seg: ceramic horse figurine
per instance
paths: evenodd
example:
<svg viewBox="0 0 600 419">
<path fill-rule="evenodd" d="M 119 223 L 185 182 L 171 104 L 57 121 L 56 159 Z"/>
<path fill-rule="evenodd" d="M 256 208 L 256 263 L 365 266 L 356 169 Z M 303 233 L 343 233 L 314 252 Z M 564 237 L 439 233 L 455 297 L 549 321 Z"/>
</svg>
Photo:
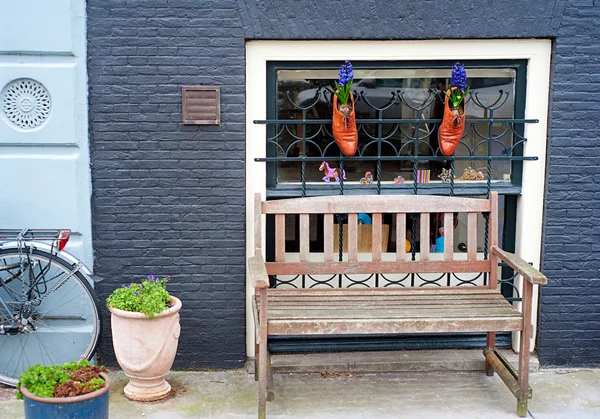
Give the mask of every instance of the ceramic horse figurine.
<svg viewBox="0 0 600 419">
<path fill-rule="evenodd" d="M 322 180 L 326 182 L 326 183 L 330 183 L 330 178 L 334 178 L 337 184 L 338 183 L 340 182 L 340 178 L 339 169 L 337 168 L 331 168 L 327 162 L 323 161 L 319 168 L 319 171 L 325 171 L 325 175 Z M 346 174 L 344 170 L 342 170 L 342 175 L 344 180 L 346 180 Z"/>
</svg>

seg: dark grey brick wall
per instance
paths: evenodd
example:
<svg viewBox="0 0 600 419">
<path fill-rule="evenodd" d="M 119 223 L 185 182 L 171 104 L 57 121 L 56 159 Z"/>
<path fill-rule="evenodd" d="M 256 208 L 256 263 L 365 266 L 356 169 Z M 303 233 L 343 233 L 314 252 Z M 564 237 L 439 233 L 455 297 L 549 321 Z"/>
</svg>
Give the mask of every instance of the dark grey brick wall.
<svg viewBox="0 0 600 419">
<path fill-rule="evenodd" d="M 573 2 L 565 9 L 557 36 L 555 48 L 552 104 L 551 139 L 544 248 L 544 269 L 550 284 L 543 289 L 540 332 L 540 347 L 541 363 L 548 365 L 600 365 L 600 253 L 600 164 L 600 126 L 599 122 L 600 103 L 596 97 L 600 87 L 600 1 L 596 0 L 595 5 L 590 1 Z"/>
<path fill-rule="evenodd" d="M 593 157 L 599 154 L 595 145 L 600 133 L 596 115 L 600 107 L 592 94 L 599 88 L 600 1 L 485 1 L 416 0 L 401 2 L 389 0 L 373 2 L 350 0 L 339 2 L 275 0 L 222 1 L 198 0 L 88 0 L 88 72 L 90 87 L 90 131 L 93 189 L 93 224 L 96 272 L 106 278 L 99 288 L 103 298 L 117 285 L 149 273 L 173 276 L 169 289 L 183 300 L 181 342 L 176 366 L 186 368 L 218 367 L 227 368 L 242 365 L 244 358 L 244 228 L 244 175 L 245 39 L 427 39 L 450 38 L 556 38 L 551 148 L 544 267 L 552 284 L 543 291 L 540 353 L 544 364 L 590 364 L 600 361 L 600 337 L 600 288 L 597 284 L 598 257 L 589 252 L 598 248 L 594 214 L 600 176 Z M 180 110 L 181 85 L 221 85 L 222 125 L 218 127 L 182 126 Z M 113 359 L 108 326 L 101 352 L 109 362 Z"/>
<path fill-rule="evenodd" d="M 172 276 L 168 289 L 182 300 L 181 322 L 182 330 L 176 364 L 180 368 L 229 368 L 242 366 L 245 361 L 245 300 L 244 85 L 244 37 L 236 8 L 226 2 L 208 1 L 94 1 L 88 1 L 88 62 L 90 93 L 91 150 L 93 185 L 93 241 L 95 252 L 95 271 L 106 279 L 98 286 L 102 298 L 119 285 L 151 273 Z M 185 126 L 181 124 L 181 85 L 221 85 L 222 126 Z M 108 316 L 101 353 L 109 363 L 113 361 Z"/>
</svg>

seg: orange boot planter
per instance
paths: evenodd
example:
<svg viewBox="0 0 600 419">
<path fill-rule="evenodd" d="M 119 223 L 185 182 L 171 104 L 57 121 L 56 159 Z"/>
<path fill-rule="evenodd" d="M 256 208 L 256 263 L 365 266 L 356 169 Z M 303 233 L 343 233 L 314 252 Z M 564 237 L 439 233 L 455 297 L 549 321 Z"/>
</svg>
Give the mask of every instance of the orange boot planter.
<svg viewBox="0 0 600 419">
<path fill-rule="evenodd" d="M 339 106 L 337 94 L 333 96 L 333 108 L 332 129 L 334 138 L 341 151 L 347 156 L 353 156 L 356 152 L 358 141 L 358 136 L 355 116 L 353 96 L 351 92 L 348 104 Z"/>
<path fill-rule="evenodd" d="M 353 156 L 356 151 L 358 143 L 358 134 L 357 130 L 353 95 L 351 90 L 353 79 L 353 73 L 352 64 L 347 60 L 340 68 L 339 75 L 333 97 L 333 107 L 332 128 L 333 136 L 341 151 L 347 156 Z"/>
<path fill-rule="evenodd" d="M 458 109 L 450 109 L 448 97 L 446 97 L 445 102 L 443 119 L 439 129 L 439 145 L 441 153 L 446 156 L 452 155 L 457 147 L 461 139 L 464 132 L 465 122 L 464 101 L 459 105 Z M 446 94 L 448 96 L 451 94 L 449 89 Z"/>
<path fill-rule="evenodd" d="M 466 115 L 465 112 L 465 102 L 467 93 L 469 88 L 466 84 L 466 72 L 463 65 L 457 62 L 453 68 L 450 83 L 451 88 L 445 92 L 445 102 L 443 119 L 439 129 L 438 137 L 440 150 L 443 155 L 448 156 L 452 155 L 457 147 L 461 139 L 464 132 Z"/>
</svg>

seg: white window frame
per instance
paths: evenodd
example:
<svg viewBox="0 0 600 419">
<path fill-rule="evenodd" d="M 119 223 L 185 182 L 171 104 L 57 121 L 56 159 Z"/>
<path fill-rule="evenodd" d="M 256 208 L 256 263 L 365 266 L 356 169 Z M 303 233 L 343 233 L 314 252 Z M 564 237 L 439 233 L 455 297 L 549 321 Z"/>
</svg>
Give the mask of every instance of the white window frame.
<svg viewBox="0 0 600 419">
<path fill-rule="evenodd" d="M 266 120 L 267 61 L 363 61 L 470 60 L 527 59 L 527 77 L 525 119 L 539 119 L 538 124 L 526 124 L 524 133 L 527 140 L 523 151 L 525 156 L 538 156 L 538 161 L 523 161 L 522 194 L 517 198 L 516 253 L 539 269 L 542 246 L 542 228 L 546 174 L 547 133 L 551 58 L 551 41 L 542 39 L 508 39 L 504 40 L 435 40 L 413 41 L 247 41 L 246 46 L 246 253 L 249 258 L 254 251 L 254 232 L 253 195 L 259 193 L 266 198 L 266 163 L 254 162 L 254 158 L 265 157 L 266 149 L 266 125 L 253 124 L 253 120 Z M 246 273 L 246 352 L 248 357 L 254 357 L 254 329 L 252 309 L 253 288 Z M 534 286 L 532 323 L 537 325 L 538 287 Z M 515 351 L 519 346 L 519 334 L 513 333 L 513 347 Z M 533 350 L 538 328 L 534 327 L 530 346 Z M 514 285 L 522 290 L 522 278 L 517 276 Z M 263 232 L 263 250 L 265 237 Z"/>
</svg>

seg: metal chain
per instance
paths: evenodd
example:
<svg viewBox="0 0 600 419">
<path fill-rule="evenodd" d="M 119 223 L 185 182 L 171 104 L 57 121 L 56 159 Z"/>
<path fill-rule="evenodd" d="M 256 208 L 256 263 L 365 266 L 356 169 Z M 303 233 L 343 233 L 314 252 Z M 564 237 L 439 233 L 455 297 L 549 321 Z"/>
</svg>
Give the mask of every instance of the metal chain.
<svg viewBox="0 0 600 419">
<path fill-rule="evenodd" d="M 454 173 L 455 167 L 455 161 L 453 157 L 450 163 L 450 196 L 454 196 L 454 189 L 455 171 Z"/>
<path fill-rule="evenodd" d="M 416 195 L 418 194 L 417 174 L 418 170 L 417 161 L 415 158 L 413 165 L 413 180 L 414 178 L 413 185 L 413 194 Z"/>
<path fill-rule="evenodd" d="M 302 197 L 306 197 L 306 162 L 307 161 L 303 160 L 301 166 L 301 172 L 302 192 Z"/>
<path fill-rule="evenodd" d="M 341 157 L 339 161 L 339 166 L 338 173 L 339 177 L 340 195 L 344 195 L 344 181 L 343 176 L 344 178 L 343 160 Z"/>
<path fill-rule="evenodd" d="M 381 159 L 378 159 L 377 162 L 377 182 L 376 187 L 377 195 L 380 195 L 381 193 Z"/>
<path fill-rule="evenodd" d="M 338 220 L 339 240 L 339 245 L 338 249 L 339 253 L 339 261 L 343 261 L 343 217 L 341 214 L 337 214 L 336 217 Z"/>
<path fill-rule="evenodd" d="M 491 181 L 492 171 L 491 164 L 491 160 L 488 160 L 487 171 L 487 183 L 486 187 L 487 191 L 487 197 L 489 200 L 489 197 L 491 189 Z"/>
</svg>

